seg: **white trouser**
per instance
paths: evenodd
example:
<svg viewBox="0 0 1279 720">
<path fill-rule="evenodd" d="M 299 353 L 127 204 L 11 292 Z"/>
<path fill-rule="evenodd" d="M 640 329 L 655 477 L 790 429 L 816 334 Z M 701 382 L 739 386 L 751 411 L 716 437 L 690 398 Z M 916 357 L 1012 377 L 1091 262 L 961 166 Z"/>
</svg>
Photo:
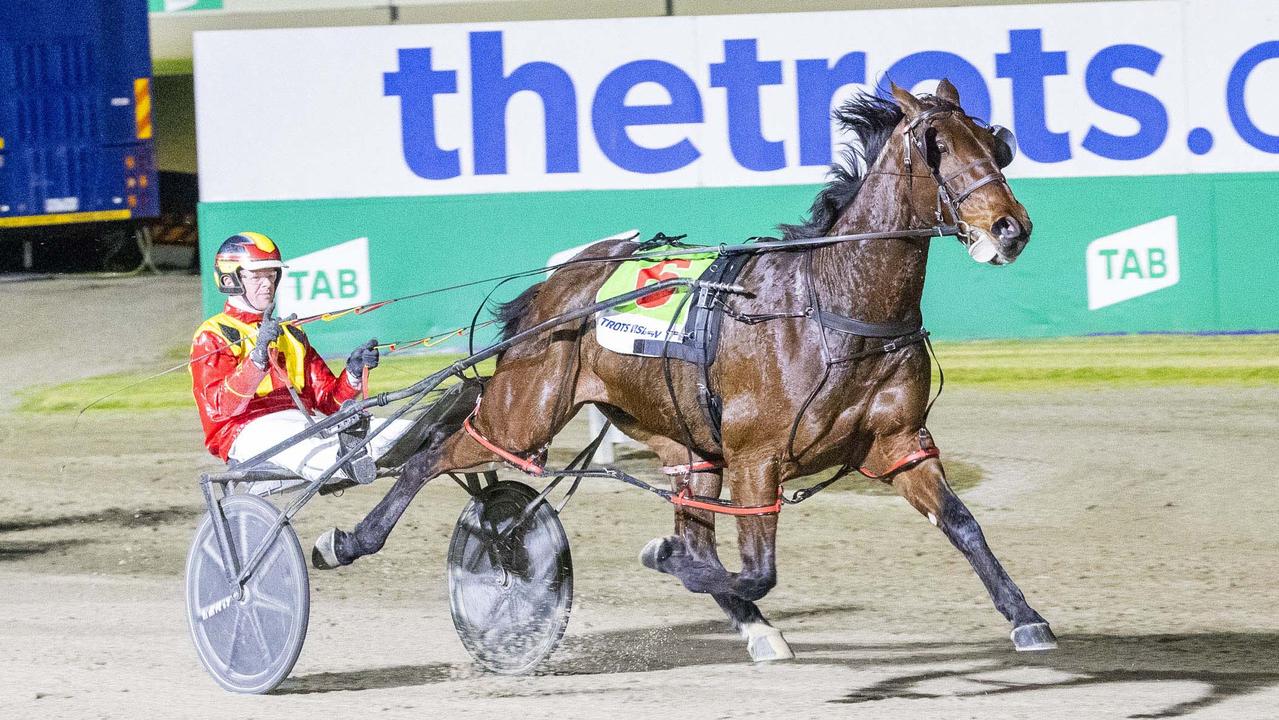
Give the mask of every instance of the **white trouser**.
<svg viewBox="0 0 1279 720">
<path fill-rule="evenodd" d="M 300 479 L 247 483 L 248 491 L 258 495 L 266 495 L 297 488 L 320 476 L 338 460 L 340 450 L 338 437 L 318 434 L 295 443 L 275 454 L 267 461 L 290 470 L 307 480 Z M 308 418 L 299 410 L 291 409 L 268 414 L 251 421 L 242 428 L 232 445 L 228 456 L 229 460 L 241 462 L 269 449 L 278 443 L 309 427 Z M 386 453 L 398 438 L 413 425 L 408 420 L 396 420 L 374 437 L 366 448 L 370 456 L 376 460 Z M 370 432 L 389 421 L 373 417 L 370 424 Z M 334 477 L 346 478 L 345 472 L 340 469 Z M 315 421 L 321 421 L 325 416 L 315 415 Z"/>
</svg>

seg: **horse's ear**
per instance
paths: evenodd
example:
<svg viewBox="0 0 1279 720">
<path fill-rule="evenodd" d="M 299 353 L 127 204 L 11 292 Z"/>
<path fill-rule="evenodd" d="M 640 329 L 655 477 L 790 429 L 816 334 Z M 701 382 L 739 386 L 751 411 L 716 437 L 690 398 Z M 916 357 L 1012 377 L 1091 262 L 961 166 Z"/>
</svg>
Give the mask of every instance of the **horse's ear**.
<svg viewBox="0 0 1279 720">
<path fill-rule="evenodd" d="M 940 99 L 950 103 L 956 106 L 960 106 L 960 100 L 958 92 L 954 85 L 947 79 L 943 78 L 939 83 L 936 90 L 936 96 Z"/>
<path fill-rule="evenodd" d="M 922 108 L 918 99 L 908 91 L 903 89 L 890 80 L 890 87 L 893 98 L 908 118 L 913 118 L 918 115 Z"/>
</svg>

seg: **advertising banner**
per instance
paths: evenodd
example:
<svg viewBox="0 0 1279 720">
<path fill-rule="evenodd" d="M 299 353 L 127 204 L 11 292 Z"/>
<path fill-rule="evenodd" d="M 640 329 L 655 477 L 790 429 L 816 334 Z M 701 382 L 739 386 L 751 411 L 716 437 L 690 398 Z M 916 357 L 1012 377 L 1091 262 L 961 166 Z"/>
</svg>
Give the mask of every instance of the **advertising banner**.
<svg viewBox="0 0 1279 720">
<path fill-rule="evenodd" d="M 291 254 L 316 253 L 360 239 L 366 244 L 360 292 L 376 300 L 440 284 L 539 266 L 554 252 L 628 228 L 689 234 L 693 243 L 737 242 L 801 219 L 847 139 L 831 121 L 830 111 L 857 91 L 880 92 L 889 80 L 920 93 L 949 77 L 969 114 L 1014 129 L 1022 152 L 1006 172 L 1036 225 L 1031 245 L 1016 265 L 997 270 L 975 266 L 949 242 L 935 243 L 925 301 L 927 323 L 939 336 L 972 337 L 1155 331 L 1279 329 L 1273 281 L 1236 255 L 1279 246 L 1277 233 L 1256 223 L 1273 205 L 1279 163 L 1279 7 L 1263 0 L 1159 0 L 1136 2 L 486 24 L 200 33 L 195 51 L 202 241 L 207 248 L 239 229 L 272 233 Z M 475 298 L 464 294 L 413 317 L 364 315 L 361 326 L 394 335 L 436 329 L 470 316 Z M 1223 240 L 1256 228 L 1247 246 Z"/>
</svg>

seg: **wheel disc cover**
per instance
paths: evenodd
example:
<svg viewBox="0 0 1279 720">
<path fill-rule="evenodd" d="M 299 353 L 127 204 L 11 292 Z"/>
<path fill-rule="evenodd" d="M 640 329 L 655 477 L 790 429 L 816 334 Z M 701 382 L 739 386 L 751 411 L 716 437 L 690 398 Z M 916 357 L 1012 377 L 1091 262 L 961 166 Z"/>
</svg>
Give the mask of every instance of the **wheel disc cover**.
<svg viewBox="0 0 1279 720">
<path fill-rule="evenodd" d="M 305 638 L 309 616 L 309 586 L 304 556 L 292 527 L 286 525 L 270 545 L 261 564 L 249 578 L 242 599 L 233 598 L 227 583 L 211 518 L 206 514 L 196 533 L 187 561 L 186 576 L 187 618 L 200 662 L 222 688 L 239 693 L 265 693 L 275 688 L 288 675 L 296 661 Z M 262 544 L 280 512 L 271 503 L 252 495 L 235 495 L 222 501 L 233 550 L 241 568 Z"/>
<path fill-rule="evenodd" d="M 528 672 L 555 649 L 567 625 L 572 603 L 572 562 L 567 538 L 554 510 L 544 501 L 524 524 L 502 540 L 499 535 L 508 530 L 538 493 L 526 484 L 507 481 L 485 487 L 466 505 L 455 527 L 448 554 L 450 597 L 453 621 L 462 642 L 478 664 L 494 672 L 513 674 Z"/>
</svg>

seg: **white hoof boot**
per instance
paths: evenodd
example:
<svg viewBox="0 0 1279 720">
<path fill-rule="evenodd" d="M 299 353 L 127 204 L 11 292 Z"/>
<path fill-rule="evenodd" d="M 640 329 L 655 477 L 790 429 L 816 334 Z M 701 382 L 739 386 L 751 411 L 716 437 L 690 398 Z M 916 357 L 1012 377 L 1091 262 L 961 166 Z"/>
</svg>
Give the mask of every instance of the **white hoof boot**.
<svg viewBox="0 0 1279 720">
<path fill-rule="evenodd" d="M 341 564 L 337 557 L 335 547 L 335 539 L 337 528 L 333 528 L 319 536 L 315 542 L 312 553 L 312 564 L 314 568 L 321 570 L 329 570 L 339 568 Z"/>
<path fill-rule="evenodd" d="M 742 627 L 742 633 L 748 642 L 748 650 L 754 662 L 765 662 L 794 659 L 794 654 L 779 630 L 765 623 L 752 623 Z"/>
</svg>

